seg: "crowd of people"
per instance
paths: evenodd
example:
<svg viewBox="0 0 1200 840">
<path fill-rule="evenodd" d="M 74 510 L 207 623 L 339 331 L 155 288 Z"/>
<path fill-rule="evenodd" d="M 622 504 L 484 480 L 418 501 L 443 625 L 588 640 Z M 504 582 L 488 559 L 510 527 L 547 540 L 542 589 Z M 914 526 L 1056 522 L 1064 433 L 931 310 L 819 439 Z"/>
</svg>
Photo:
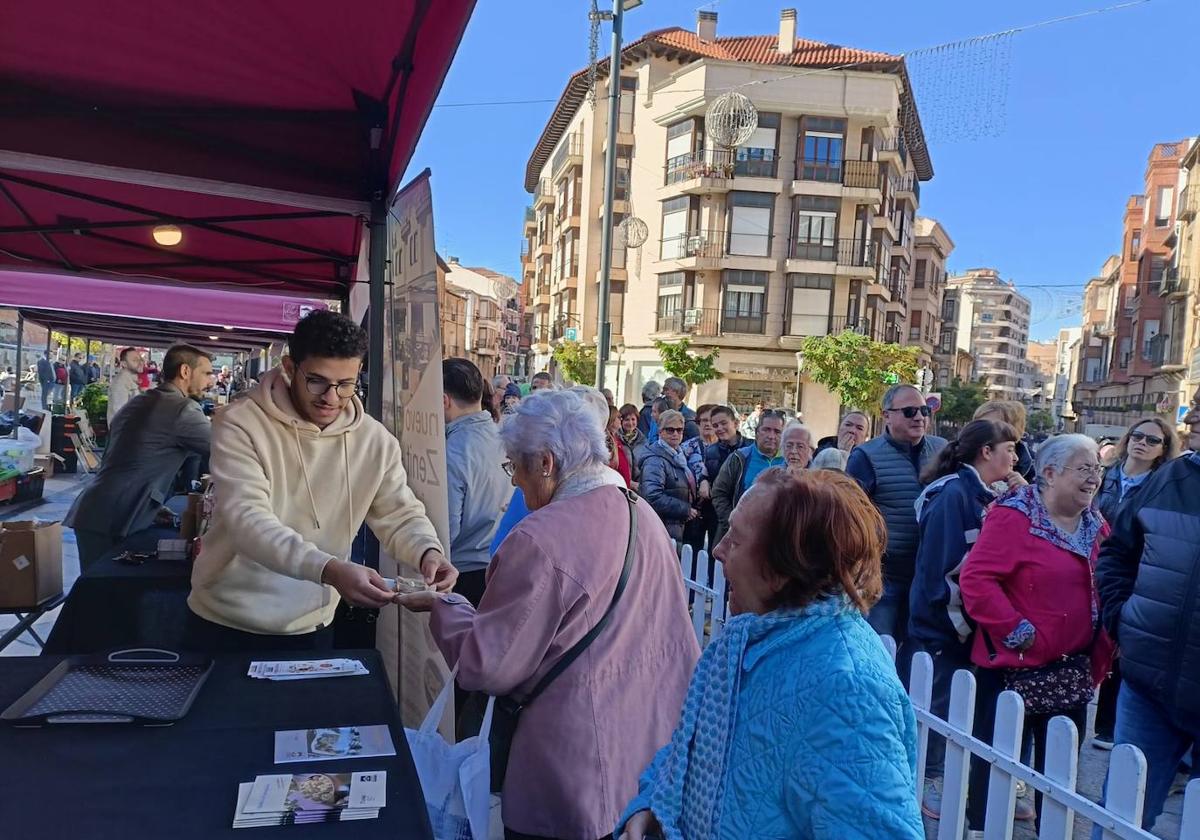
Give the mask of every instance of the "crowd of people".
<svg viewBox="0 0 1200 840">
<path fill-rule="evenodd" d="M 1153 418 L 1134 423 L 1103 464 L 1096 441 L 1064 433 L 1030 447 L 1019 403 L 988 402 L 949 440 L 933 435 L 926 398 L 912 385 L 892 386 L 877 406 L 851 410 L 822 438 L 790 413 L 759 405 L 750 424 L 727 404 L 687 405 L 688 385 L 677 378 L 646 385 L 641 408 L 586 386 L 561 386 L 548 372 L 534 375 L 527 394 L 506 375 L 489 379 L 468 359 L 442 362 L 449 539 L 445 547 L 408 483 L 398 440 L 364 410 L 358 394 L 367 337 L 343 314 L 319 311 L 298 323 L 281 365 L 208 421 L 194 399 L 213 383 L 212 357 L 186 345 L 168 350 L 157 389 L 134 393 L 139 359 L 121 354 L 127 401 L 114 413 L 108 453 L 71 513 L 84 565 L 154 517 L 180 464 L 195 454 L 211 456 L 212 515 L 194 563 L 186 646 L 202 651 L 328 650 L 339 600 L 364 610 L 392 605 L 429 614 L 433 639 L 457 675 L 457 701 L 469 711 L 484 694 L 504 699 L 513 738 L 498 762 L 503 778 L 503 820 L 508 838 L 795 837 L 922 838 L 921 812 L 938 817 L 945 746 L 931 738 L 924 795 L 917 798 L 915 717 L 904 690 L 913 654 L 923 650 L 934 659 L 933 710 L 945 715 L 953 673 L 971 669 L 977 679 L 976 737 L 991 739 L 998 694 L 1013 689 L 1024 698 L 1028 763 L 1043 769 L 1049 719 L 1064 714 L 1086 733 L 1088 704 L 1100 686 L 1095 744 L 1136 743 L 1149 763 L 1145 826 L 1154 825 L 1180 762 L 1200 737 L 1200 518 L 1200 393 L 1185 421 L 1192 429 L 1183 458 L 1172 428 Z M 720 635 L 699 651 L 680 572 L 677 544 L 704 550 L 725 569 L 731 617 Z M 350 548 L 364 526 L 427 591 L 399 594 L 374 569 L 354 561 Z M 980 837 L 986 815 L 987 763 L 974 759 L 967 810 L 969 830 Z M 1017 818 L 1037 819 L 1037 798 L 1018 800 Z M 882 634 L 898 643 L 894 661 L 878 639 Z"/>
</svg>

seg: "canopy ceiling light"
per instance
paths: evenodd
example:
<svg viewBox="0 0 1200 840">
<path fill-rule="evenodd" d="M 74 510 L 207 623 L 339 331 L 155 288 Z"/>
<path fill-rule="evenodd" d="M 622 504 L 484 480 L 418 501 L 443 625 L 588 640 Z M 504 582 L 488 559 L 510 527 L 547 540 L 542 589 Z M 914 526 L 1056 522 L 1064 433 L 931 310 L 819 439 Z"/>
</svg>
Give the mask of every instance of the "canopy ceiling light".
<svg viewBox="0 0 1200 840">
<path fill-rule="evenodd" d="M 166 247 L 171 247 L 179 245 L 182 240 L 182 232 L 181 228 L 175 225 L 159 225 L 154 227 L 152 232 L 155 242 L 160 245 Z"/>
</svg>

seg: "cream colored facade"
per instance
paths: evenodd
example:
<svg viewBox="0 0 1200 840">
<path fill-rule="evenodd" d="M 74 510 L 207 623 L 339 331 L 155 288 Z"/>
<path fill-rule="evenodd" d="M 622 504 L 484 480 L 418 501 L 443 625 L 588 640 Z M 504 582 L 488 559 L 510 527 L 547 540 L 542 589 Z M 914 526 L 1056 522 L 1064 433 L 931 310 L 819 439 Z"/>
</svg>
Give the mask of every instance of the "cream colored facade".
<svg viewBox="0 0 1200 840">
<path fill-rule="evenodd" d="M 1029 326 L 1031 306 L 1029 300 L 1019 293 L 1012 283 L 1002 280 L 997 269 L 977 268 L 949 278 L 948 287 L 958 291 L 957 323 L 955 332 L 958 348 L 974 354 L 973 380 L 984 382 L 990 399 L 1016 400 L 1030 405 L 1034 396 L 1032 367 L 1027 359 Z"/>
<path fill-rule="evenodd" d="M 697 33 L 664 29 L 631 43 L 623 52 L 615 218 L 633 215 L 644 221 L 650 233 L 643 247 L 615 250 L 611 282 L 612 361 L 606 375 L 619 400 L 635 402 L 644 382 L 665 377 L 654 342 L 688 339 L 699 353 L 717 349 L 723 378 L 701 385 L 688 403 L 726 402 L 745 412 L 758 402 L 799 410 L 821 435 L 833 432 L 841 406 L 826 389 L 799 375 L 796 353 L 805 337 L 853 328 L 885 341 L 908 342 L 914 246 L 922 249 L 941 277 L 952 241 L 931 219 L 926 243 L 917 247 L 916 216 L 921 181 L 933 176 L 918 121 L 899 117 L 911 98 L 898 57 L 879 55 L 861 69 L 815 69 L 802 63 L 814 46 L 794 38 L 795 17 L 782 16 L 779 35 L 724 39 L 715 34 L 716 13 L 703 12 Z M 526 309 L 533 334 L 532 371 L 547 367 L 553 345 L 562 340 L 596 341 L 607 92 L 606 67 L 602 66 L 595 110 L 581 100 L 587 81 L 573 76 L 530 161 L 525 184 L 534 197 L 526 218 L 523 268 Z M 748 142 L 733 152 L 713 148 L 704 131 L 705 110 L 723 92 L 736 88 L 753 100 L 760 125 Z M 918 343 L 930 354 L 937 332 L 923 314 Z M 932 290 L 927 289 L 922 306 L 936 319 Z M 735 51 L 751 41 L 759 51 L 745 58 Z M 754 63 L 768 52 L 782 63 Z"/>
<path fill-rule="evenodd" d="M 941 313 L 947 277 L 946 262 L 954 247 L 953 241 L 940 223 L 932 218 L 917 217 L 915 221 L 914 267 L 909 305 L 907 343 L 919 346 L 921 351 L 920 363 L 936 370 L 933 357 L 939 345 L 942 320 Z"/>
</svg>

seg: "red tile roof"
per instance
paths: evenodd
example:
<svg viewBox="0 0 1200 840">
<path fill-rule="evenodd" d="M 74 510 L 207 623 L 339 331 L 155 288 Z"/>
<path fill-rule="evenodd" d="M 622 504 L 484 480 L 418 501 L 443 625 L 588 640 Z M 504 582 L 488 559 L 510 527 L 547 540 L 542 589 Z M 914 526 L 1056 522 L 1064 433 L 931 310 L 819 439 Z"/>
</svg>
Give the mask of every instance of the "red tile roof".
<svg viewBox="0 0 1200 840">
<path fill-rule="evenodd" d="M 787 67 L 837 68 L 855 64 L 855 69 L 897 73 L 902 80 L 904 100 L 912 101 L 912 94 L 902 56 L 797 38 L 797 48 L 790 54 L 780 54 L 777 49 L 778 39 L 776 35 L 718 37 L 714 42 L 702 41 L 694 31 L 673 27 L 653 31 L 626 45 L 622 51 L 622 64 L 629 64 L 646 54 L 671 54 L 685 63 L 703 58 Z M 527 164 L 525 189 L 534 193 L 539 175 L 587 93 L 587 67 L 571 76 Z M 933 173 L 919 124 L 916 129 L 917 136 L 908 138 L 918 176 L 927 181 Z M 598 63 L 597 76 L 602 79 L 608 75 L 609 58 Z"/>
</svg>

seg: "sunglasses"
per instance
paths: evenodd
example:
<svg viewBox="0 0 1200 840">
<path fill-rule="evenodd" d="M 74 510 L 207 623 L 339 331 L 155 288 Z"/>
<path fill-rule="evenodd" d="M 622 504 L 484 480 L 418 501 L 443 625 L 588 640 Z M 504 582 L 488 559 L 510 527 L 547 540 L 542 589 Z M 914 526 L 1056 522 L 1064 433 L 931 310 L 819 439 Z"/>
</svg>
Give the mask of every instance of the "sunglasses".
<svg viewBox="0 0 1200 840">
<path fill-rule="evenodd" d="M 678 433 L 682 434 L 684 430 L 683 427 L 664 427 L 660 432 L 664 434 L 671 433 Z"/>
<path fill-rule="evenodd" d="M 887 411 L 901 413 L 906 419 L 911 419 L 919 414 L 923 417 L 929 417 L 931 414 L 931 410 L 927 404 L 920 406 L 913 406 L 896 409 L 887 409 Z"/>
<path fill-rule="evenodd" d="M 1160 436 L 1138 432 L 1132 432 L 1129 437 L 1131 441 L 1143 441 L 1152 446 L 1156 446 L 1160 445 L 1164 442 L 1164 438 Z"/>
</svg>

